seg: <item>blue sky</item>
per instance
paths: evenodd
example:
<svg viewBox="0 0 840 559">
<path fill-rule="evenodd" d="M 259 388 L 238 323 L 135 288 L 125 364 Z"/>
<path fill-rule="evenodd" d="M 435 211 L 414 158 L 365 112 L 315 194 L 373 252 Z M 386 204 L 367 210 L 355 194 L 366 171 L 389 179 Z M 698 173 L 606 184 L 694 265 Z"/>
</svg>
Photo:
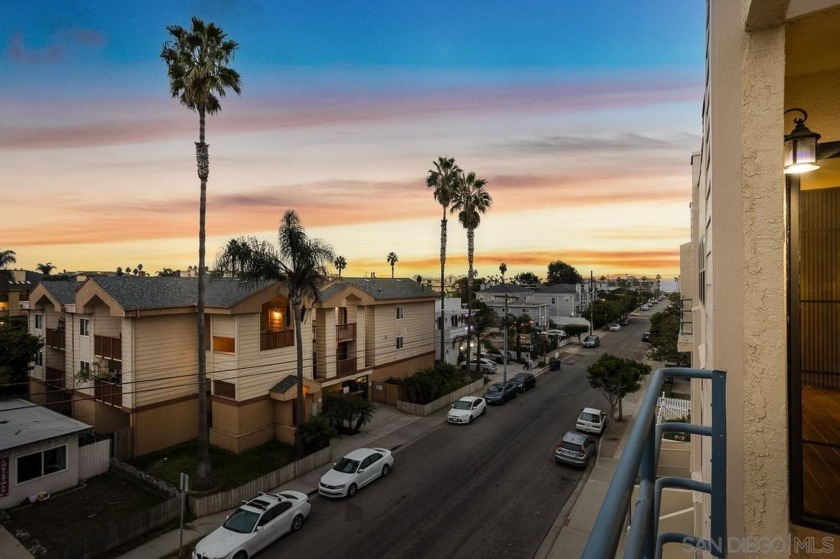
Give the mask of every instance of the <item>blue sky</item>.
<svg viewBox="0 0 840 559">
<path fill-rule="evenodd" d="M 15 250 L 23 268 L 50 261 L 61 269 L 112 269 L 134 259 L 150 270 L 194 264 L 197 195 L 192 146 L 197 136 L 197 117 L 169 97 L 165 66 L 158 57 L 170 24 L 188 26 L 193 14 L 218 25 L 241 45 L 232 65 L 242 74 L 243 95 L 224 98 L 223 111 L 208 122 L 211 163 L 208 215 L 208 255 L 233 235 L 271 237 L 284 208 L 297 208 L 309 232 L 329 242 L 348 259 L 348 274 L 388 270 L 384 255 L 393 250 L 400 256 L 397 273 L 433 275 L 439 246 L 440 209 L 424 187 L 424 176 L 437 156 L 447 154 L 488 181 L 495 203 L 477 232 L 476 253 L 480 275 L 490 275 L 505 260 L 512 272 L 532 271 L 543 277 L 549 260 L 560 259 L 596 273 L 675 274 L 680 243 L 688 239 L 689 155 L 699 147 L 704 57 L 705 1 L 404 2 L 370 1 L 274 2 L 73 2 L 7 1 L 0 24 L 0 71 L 6 77 L 0 108 L 8 133 L 0 141 L 1 187 L 15 204 L 39 207 L 38 220 L 27 211 L 10 219 L 0 248 Z M 453 218 L 450 225 L 452 274 L 460 274 L 465 250 L 464 234 Z"/>
</svg>

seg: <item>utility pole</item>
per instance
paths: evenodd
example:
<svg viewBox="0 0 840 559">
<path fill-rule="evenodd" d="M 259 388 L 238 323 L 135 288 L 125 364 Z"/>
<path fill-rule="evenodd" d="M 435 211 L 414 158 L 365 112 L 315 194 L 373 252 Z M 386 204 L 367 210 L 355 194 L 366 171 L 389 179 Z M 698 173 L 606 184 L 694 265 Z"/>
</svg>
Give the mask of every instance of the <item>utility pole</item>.
<svg viewBox="0 0 840 559">
<path fill-rule="evenodd" d="M 591 269 L 590 274 L 590 324 L 589 333 L 591 336 L 593 332 L 594 318 L 594 290 L 593 273 Z"/>
<path fill-rule="evenodd" d="M 507 319 L 508 317 L 508 299 L 517 300 L 519 296 L 512 296 L 506 292 L 503 296 L 496 296 L 497 300 L 500 297 L 504 297 L 503 338 L 503 387 L 506 386 L 507 380 L 508 345 L 507 341 L 508 337 Z"/>
</svg>

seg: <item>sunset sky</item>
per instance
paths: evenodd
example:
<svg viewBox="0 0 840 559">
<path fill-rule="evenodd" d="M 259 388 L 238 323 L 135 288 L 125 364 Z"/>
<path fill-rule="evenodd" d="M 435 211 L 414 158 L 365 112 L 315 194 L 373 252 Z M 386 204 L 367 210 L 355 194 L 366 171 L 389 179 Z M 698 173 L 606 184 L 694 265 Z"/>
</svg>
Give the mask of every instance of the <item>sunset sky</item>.
<svg viewBox="0 0 840 559">
<path fill-rule="evenodd" d="M 584 275 L 678 275 L 678 246 L 689 239 L 690 155 L 700 147 L 705 15 L 705 0 L 527 0 L 453 0 L 187 1 L 125 1 L 7 0 L 0 18 L 0 123 L 0 186 L 3 214 L 0 250 L 15 250 L 19 269 L 50 262 L 60 270 L 110 270 L 142 263 L 145 270 L 182 269 L 197 263 L 198 193 L 193 144 L 198 138 L 198 116 L 170 97 L 165 65 L 159 57 L 170 24 L 188 27 L 193 14 L 220 26 L 240 47 L 231 66 L 242 74 L 243 94 L 224 97 L 220 114 L 208 118 L 207 135 L 211 160 L 208 187 L 208 263 L 227 239 L 248 234 L 274 241 L 280 216 L 289 208 L 297 210 L 309 234 L 329 242 L 349 263 L 343 275 L 391 275 L 386 254 L 397 252 L 396 275 L 438 277 L 441 210 L 424 181 L 434 159 L 445 154 L 486 180 L 494 202 L 477 230 L 475 264 L 479 276 L 498 274 L 499 262 L 508 264 L 508 276 L 529 270 L 544 279 L 549 261 L 564 260 Z M 447 274 L 466 275 L 466 234 L 454 215 L 450 217 Z"/>
</svg>

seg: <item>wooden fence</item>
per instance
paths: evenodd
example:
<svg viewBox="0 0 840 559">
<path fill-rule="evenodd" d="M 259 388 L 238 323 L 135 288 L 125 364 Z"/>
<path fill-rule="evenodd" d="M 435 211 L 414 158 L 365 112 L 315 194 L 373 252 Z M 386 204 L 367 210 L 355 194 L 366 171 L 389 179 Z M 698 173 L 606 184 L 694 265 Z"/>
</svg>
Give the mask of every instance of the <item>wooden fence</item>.
<svg viewBox="0 0 840 559">
<path fill-rule="evenodd" d="M 422 416 L 427 416 L 436 411 L 449 405 L 464 396 L 470 395 L 484 387 L 485 383 L 483 377 L 470 384 L 465 386 L 458 390 L 424 405 L 416 404 L 410 402 L 399 400 L 396 403 L 397 409 L 404 412 Z"/>
<path fill-rule="evenodd" d="M 269 491 L 319 467 L 330 462 L 330 447 L 326 447 L 301 459 L 232 490 L 200 497 L 189 496 L 189 509 L 194 515 L 199 517 L 234 508 L 240 505 L 243 500 L 251 499 L 261 491 Z"/>
<path fill-rule="evenodd" d="M 179 517 L 180 513 L 180 498 L 172 498 L 123 520 L 105 522 L 96 530 L 77 539 L 65 541 L 61 547 L 49 549 L 44 556 L 48 559 L 76 559 L 86 557 L 98 557 L 115 548 L 129 541 L 155 529 Z"/>
<path fill-rule="evenodd" d="M 79 479 L 84 480 L 105 473 L 110 469 L 110 454 L 111 442 L 108 438 L 90 444 L 84 445 L 79 447 Z"/>
</svg>

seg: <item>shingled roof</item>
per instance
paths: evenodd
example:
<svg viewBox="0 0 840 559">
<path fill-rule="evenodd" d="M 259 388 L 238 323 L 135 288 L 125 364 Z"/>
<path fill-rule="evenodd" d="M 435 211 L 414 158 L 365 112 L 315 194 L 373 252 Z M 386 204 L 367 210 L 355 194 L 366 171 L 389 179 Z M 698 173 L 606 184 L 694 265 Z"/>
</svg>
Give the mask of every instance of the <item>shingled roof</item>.
<svg viewBox="0 0 840 559">
<path fill-rule="evenodd" d="M 43 281 L 39 284 L 61 305 L 67 305 L 75 303 L 75 296 L 76 290 L 80 287 L 81 283 L 75 280 L 61 280 L 59 281 Z"/>
<path fill-rule="evenodd" d="M 197 277 L 179 277 L 97 276 L 90 279 L 111 295 L 124 310 L 154 309 L 193 306 L 197 305 Z M 277 282 L 273 281 L 245 282 L 230 278 L 207 278 L 205 306 L 224 308 L 232 307 L 254 294 Z"/>
<path fill-rule="evenodd" d="M 403 299 L 419 298 L 418 299 L 439 297 L 439 293 L 427 286 L 412 279 L 404 278 L 340 278 L 331 283 L 322 290 L 320 294 L 321 298 L 325 300 L 333 296 L 348 286 L 354 286 L 362 290 L 376 300 Z"/>
</svg>

